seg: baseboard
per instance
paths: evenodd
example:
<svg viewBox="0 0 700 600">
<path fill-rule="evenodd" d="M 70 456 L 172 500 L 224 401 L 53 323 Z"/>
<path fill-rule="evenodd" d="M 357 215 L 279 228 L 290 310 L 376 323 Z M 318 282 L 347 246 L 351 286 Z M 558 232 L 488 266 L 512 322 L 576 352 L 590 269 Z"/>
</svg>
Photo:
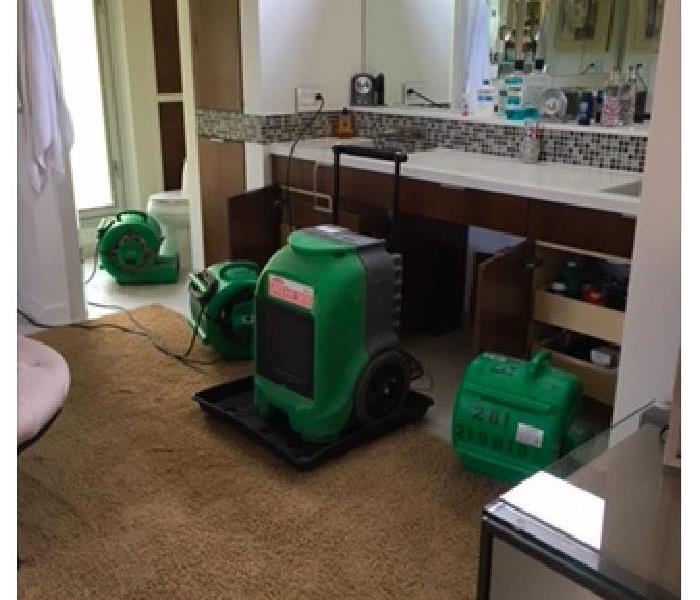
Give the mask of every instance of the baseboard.
<svg viewBox="0 0 700 600">
<path fill-rule="evenodd" d="M 18 291 L 18 308 L 24 312 L 37 322 L 48 325 L 63 325 L 70 322 L 70 308 L 68 303 L 63 303 L 51 305 L 44 305 L 38 300 L 27 294 L 24 294 Z"/>
<path fill-rule="evenodd" d="M 79 242 L 81 257 L 84 260 L 88 258 L 92 258 L 94 256 L 97 243 L 97 225 L 93 226 L 81 226 L 79 230 Z"/>
</svg>

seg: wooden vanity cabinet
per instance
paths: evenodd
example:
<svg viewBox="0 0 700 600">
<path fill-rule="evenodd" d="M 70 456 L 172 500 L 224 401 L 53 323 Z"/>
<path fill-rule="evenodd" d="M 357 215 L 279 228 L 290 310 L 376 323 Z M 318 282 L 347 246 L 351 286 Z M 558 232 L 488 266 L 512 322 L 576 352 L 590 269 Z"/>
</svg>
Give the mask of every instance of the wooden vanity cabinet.
<svg viewBox="0 0 700 600">
<path fill-rule="evenodd" d="M 492 351 L 526 358 L 539 348 L 555 328 L 565 328 L 620 344 L 625 314 L 574 300 L 553 296 L 542 289 L 551 281 L 567 256 L 574 254 L 629 263 L 634 240 L 635 220 L 615 213 L 422 181 L 403 177 L 400 186 L 400 211 L 396 226 L 399 248 L 404 257 L 404 294 L 403 321 L 407 328 L 437 334 L 460 327 L 464 309 L 468 226 L 478 226 L 522 237 L 524 241 L 481 262 L 475 274 L 473 353 Z M 255 197 L 246 195 L 229 199 L 231 257 L 270 256 L 274 244 L 280 244 L 289 230 L 331 222 L 332 167 L 294 158 L 287 173 L 287 157 L 272 156 L 271 162 L 273 185 L 263 200 L 276 206 L 274 225 L 267 210 L 257 209 L 252 220 L 249 204 Z M 377 237 L 387 237 L 386 213 L 392 194 L 392 175 L 342 167 L 340 223 L 353 230 Z M 617 372 L 600 369 L 571 357 L 555 356 L 555 363 L 580 375 L 587 393 L 601 402 L 612 403 Z M 257 249 L 250 248 L 252 231 L 267 230 Z M 245 253 L 236 241 L 235 227 L 242 228 Z M 277 238 L 273 241 L 270 227 L 276 228 Z M 247 225 L 236 224 L 237 219 L 247 219 Z"/>
<path fill-rule="evenodd" d="M 201 204 L 205 261 L 208 265 L 228 259 L 231 232 L 227 214 L 227 198 L 245 190 L 245 174 L 244 159 L 245 149 L 243 143 L 200 137 L 198 143 Z"/>
<path fill-rule="evenodd" d="M 553 354 L 552 364 L 577 375 L 582 382 L 584 395 L 609 406 L 614 404 L 617 376 L 617 369 L 604 368 L 583 360 L 547 348 L 547 343 L 562 329 L 575 332 L 599 339 L 603 342 L 621 346 L 625 312 L 550 293 L 547 286 L 555 279 L 568 258 L 598 259 L 629 266 L 630 260 L 620 255 L 606 254 L 540 240 L 527 240 L 513 247 L 505 249 L 480 264 L 477 275 L 477 290 L 472 351 L 474 355 L 487 351 L 528 358 L 541 349 L 546 349 Z"/>
</svg>

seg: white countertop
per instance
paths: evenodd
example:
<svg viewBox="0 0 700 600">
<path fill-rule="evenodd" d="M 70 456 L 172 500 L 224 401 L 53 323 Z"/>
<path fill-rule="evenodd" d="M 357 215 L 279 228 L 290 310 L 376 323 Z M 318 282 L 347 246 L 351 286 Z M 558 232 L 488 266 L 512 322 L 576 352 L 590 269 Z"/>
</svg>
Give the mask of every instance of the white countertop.
<svg viewBox="0 0 700 600">
<path fill-rule="evenodd" d="M 436 149 L 428 151 L 408 153 L 408 162 L 402 166 L 402 176 L 441 184 L 519 196 L 636 216 L 638 211 L 640 197 L 629 193 L 613 193 L 609 189 L 619 186 L 633 185 L 643 179 L 641 173 L 548 162 L 525 164 L 516 159 L 449 149 Z M 372 145 L 370 140 L 359 138 L 344 140 L 333 138 L 303 140 L 296 147 L 293 157 L 329 165 L 333 164 L 332 146 L 338 143 L 360 145 Z M 393 174 L 393 163 L 351 156 L 342 156 L 342 165 L 385 173 Z M 288 156 L 291 142 L 269 144 L 269 152 L 276 155 Z"/>
</svg>

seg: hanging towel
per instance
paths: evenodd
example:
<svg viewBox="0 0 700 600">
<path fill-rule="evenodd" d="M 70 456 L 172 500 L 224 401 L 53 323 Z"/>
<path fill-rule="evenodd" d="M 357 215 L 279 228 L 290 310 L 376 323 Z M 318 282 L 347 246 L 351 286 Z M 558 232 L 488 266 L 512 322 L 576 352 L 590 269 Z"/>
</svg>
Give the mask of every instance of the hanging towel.
<svg viewBox="0 0 700 600">
<path fill-rule="evenodd" d="M 478 89 L 485 79 L 490 79 L 490 26 L 489 22 L 490 12 L 488 0 L 477 0 L 471 24 L 471 37 L 466 45 L 467 53 L 466 60 L 465 95 L 470 113 L 474 111 Z"/>
<path fill-rule="evenodd" d="M 52 25 L 47 16 L 47 8 L 43 0 L 21 0 L 18 7 L 20 28 L 18 39 L 19 101 L 22 125 L 30 150 L 29 174 L 33 188 L 38 193 L 42 192 L 50 169 L 64 177 L 66 171 L 67 154 L 73 142 L 73 129 L 62 91 L 55 50 Z"/>
</svg>

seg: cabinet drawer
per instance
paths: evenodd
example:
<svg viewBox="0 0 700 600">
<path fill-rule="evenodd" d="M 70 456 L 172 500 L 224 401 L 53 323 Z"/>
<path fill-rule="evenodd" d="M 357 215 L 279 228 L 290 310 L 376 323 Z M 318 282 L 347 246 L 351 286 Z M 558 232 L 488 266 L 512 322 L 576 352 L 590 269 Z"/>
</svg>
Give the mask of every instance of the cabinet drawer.
<svg viewBox="0 0 700 600">
<path fill-rule="evenodd" d="M 539 289 L 535 293 L 533 316 L 534 320 L 605 340 L 609 342 L 621 345 L 624 321 L 624 313 L 619 311 L 558 295 Z"/>
<path fill-rule="evenodd" d="M 503 195 L 415 180 L 402 180 L 400 207 L 402 212 L 462 225 L 469 225 L 491 229 L 525 237 L 527 231 L 527 217 L 528 205 L 527 200 L 512 196 Z"/>
<path fill-rule="evenodd" d="M 617 369 L 608 369 L 574 357 L 536 345 L 533 350 L 536 352 L 543 348 L 552 354 L 551 365 L 576 375 L 581 380 L 583 388 L 583 395 L 610 406 L 614 406 L 615 395 L 617 382 Z"/>
<path fill-rule="evenodd" d="M 580 248 L 627 258 L 631 258 L 635 232 L 636 220 L 616 213 L 577 207 L 531 199 L 528 220 L 528 236 L 534 239 Z"/>
</svg>

